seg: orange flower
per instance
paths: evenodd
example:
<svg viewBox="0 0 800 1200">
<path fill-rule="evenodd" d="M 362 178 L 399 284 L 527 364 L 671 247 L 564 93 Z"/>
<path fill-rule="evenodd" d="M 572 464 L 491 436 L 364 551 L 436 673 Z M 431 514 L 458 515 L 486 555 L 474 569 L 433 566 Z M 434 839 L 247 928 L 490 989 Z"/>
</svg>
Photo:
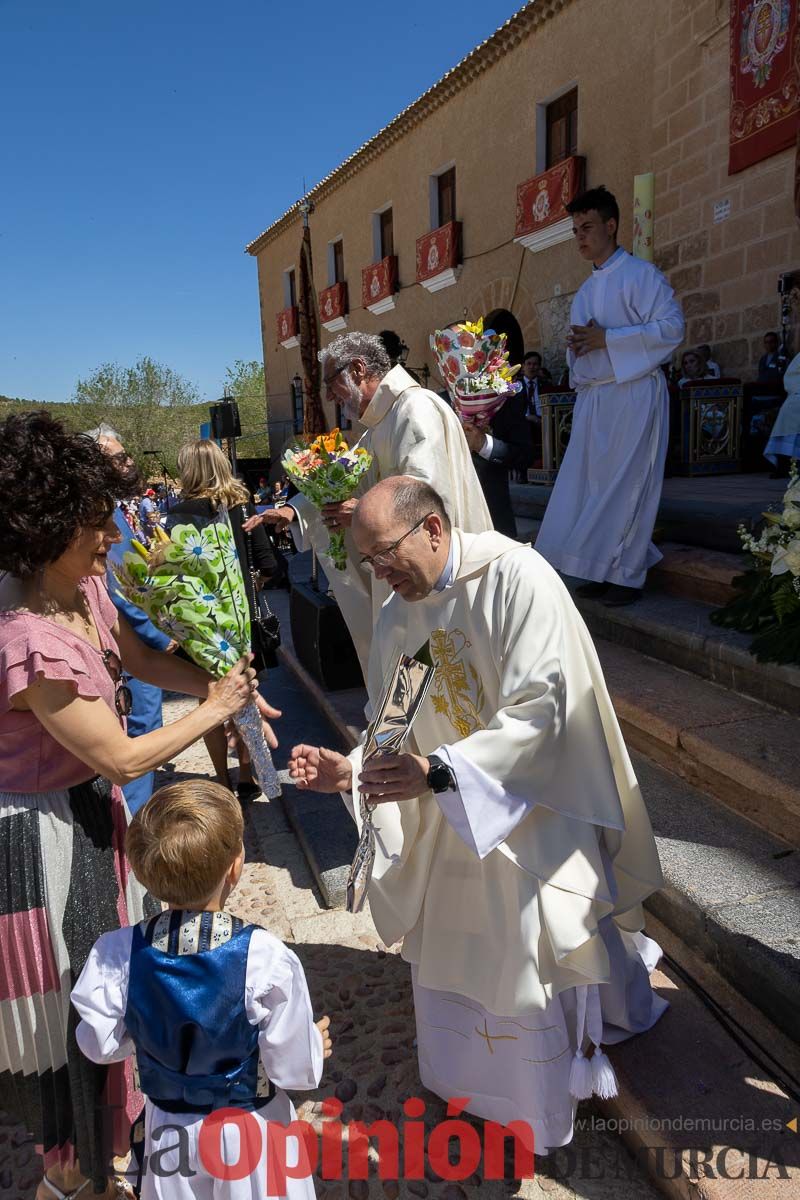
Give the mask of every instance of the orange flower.
<svg viewBox="0 0 800 1200">
<path fill-rule="evenodd" d="M 310 449 L 315 450 L 320 454 L 326 453 L 331 454 L 339 453 L 347 450 L 347 443 L 342 439 L 340 429 L 337 427 L 327 434 L 319 435 L 311 444 Z"/>
</svg>

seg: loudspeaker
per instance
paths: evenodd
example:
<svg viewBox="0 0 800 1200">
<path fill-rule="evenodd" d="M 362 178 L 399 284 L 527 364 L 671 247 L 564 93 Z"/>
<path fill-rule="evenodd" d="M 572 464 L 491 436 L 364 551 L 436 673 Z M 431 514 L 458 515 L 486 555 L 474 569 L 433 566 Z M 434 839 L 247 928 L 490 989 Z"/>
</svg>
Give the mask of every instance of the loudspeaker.
<svg viewBox="0 0 800 1200">
<path fill-rule="evenodd" d="M 215 439 L 241 437 L 241 428 L 237 402 L 230 400 L 213 404 L 209 409 L 212 435 Z"/>
<path fill-rule="evenodd" d="M 305 583 L 292 583 L 290 598 L 290 625 L 295 652 L 302 665 L 327 691 L 364 686 L 363 677 L 351 637 L 336 601 L 329 595 L 317 591 Z"/>
</svg>

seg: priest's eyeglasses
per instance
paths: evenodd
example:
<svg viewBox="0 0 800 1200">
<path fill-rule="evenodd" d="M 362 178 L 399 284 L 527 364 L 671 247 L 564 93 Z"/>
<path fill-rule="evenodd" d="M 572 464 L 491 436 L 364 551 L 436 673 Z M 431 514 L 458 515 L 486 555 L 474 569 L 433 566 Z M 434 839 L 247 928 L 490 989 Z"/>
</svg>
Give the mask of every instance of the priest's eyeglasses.
<svg viewBox="0 0 800 1200">
<path fill-rule="evenodd" d="M 326 389 L 327 390 L 331 390 L 339 375 L 351 365 L 350 359 L 337 368 L 331 375 L 323 378 L 323 383 Z"/>
<path fill-rule="evenodd" d="M 133 699 L 131 689 L 122 682 L 123 676 L 122 664 L 116 653 L 110 649 L 104 649 L 101 653 L 102 660 L 115 686 L 115 706 L 118 716 L 127 717 L 131 714 Z"/>
<path fill-rule="evenodd" d="M 410 529 L 388 547 L 372 556 L 363 556 L 360 561 L 362 566 L 374 569 L 376 567 L 388 567 L 392 565 L 398 549 L 402 542 L 420 528 L 429 516 L 433 515 L 432 509 Z"/>
</svg>

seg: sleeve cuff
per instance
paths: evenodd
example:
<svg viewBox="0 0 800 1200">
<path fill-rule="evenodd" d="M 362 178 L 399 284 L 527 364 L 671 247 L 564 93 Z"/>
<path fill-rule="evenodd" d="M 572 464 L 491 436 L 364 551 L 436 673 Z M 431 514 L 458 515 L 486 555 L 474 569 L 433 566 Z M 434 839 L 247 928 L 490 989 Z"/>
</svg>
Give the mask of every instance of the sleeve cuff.
<svg viewBox="0 0 800 1200">
<path fill-rule="evenodd" d="M 478 858 L 483 859 L 501 844 L 534 806 L 533 802 L 508 792 L 500 783 L 474 764 L 455 747 L 441 746 L 434 752 L 449 764 L 455 775 L 457 789 L 435 794 L 435 798 L 447 822 L 464 843 Z"/>
</svg>

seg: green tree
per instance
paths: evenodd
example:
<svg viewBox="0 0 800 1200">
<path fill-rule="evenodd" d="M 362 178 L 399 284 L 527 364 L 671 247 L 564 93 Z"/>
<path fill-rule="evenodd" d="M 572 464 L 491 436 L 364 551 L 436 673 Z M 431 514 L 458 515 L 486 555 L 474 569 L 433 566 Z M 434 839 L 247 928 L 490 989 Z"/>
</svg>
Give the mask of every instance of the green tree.
<svg viewBox="0 0 800 1200">
<path fill-rule="evenodd" d="M 104 421 L 116 429 L 129 452 L 148 476 L 157 476 L 160 471 L 157 460 L 146 452 L 156 450 L 171 474 L 175 472 L 177 452 L 184 441 L 197 435 L 200 422 L 208 419 L 207 409 L 202 416 L 198 411 L 200 400 L 198 389 L 172 369 L 146 356 L 141 358 L 130 368 L 111 363 L 101 364 L 87 379 L 78 379 L 72 399 L 82 428 L 94 427 Z"/>
<path fill-rule="evenodd" d="M 267 392 L 263 362 L 237 360 L 225 371 L 225 392 L 236 399 L 239 411 L 242 437 L 237 446 L 240 457 L 261 457 L 269 455 L 269 443 L 267 421 Z"/>
</svg>

